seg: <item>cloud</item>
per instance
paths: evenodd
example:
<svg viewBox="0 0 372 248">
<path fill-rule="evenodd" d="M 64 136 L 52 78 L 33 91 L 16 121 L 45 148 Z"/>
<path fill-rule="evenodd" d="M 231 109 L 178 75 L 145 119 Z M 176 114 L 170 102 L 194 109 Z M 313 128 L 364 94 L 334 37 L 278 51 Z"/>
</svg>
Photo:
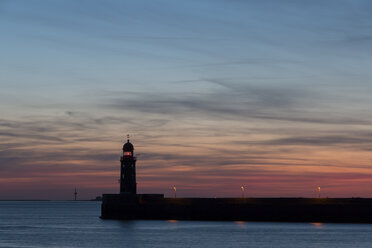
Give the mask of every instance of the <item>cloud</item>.
<svg viewBox="0 0 372 248">
<path fill-rule="evenodd" d="M 211 83 L 218 86 L 209 92 L 195 93 L 186 92 L 180 93 L 173 92 L 166 94 L 161 92 L 157 93 L 131 92 L 123 92 L 119 98 L 115 93 L 110 97 L 106 95 L 103 102 L 97 106 L 106 109 L 132 111 L 138 115 L 143 114 L 162 115 L 165 121 L 175 115 L 179 118 L 195 117 L 201 119 L 211 119 L 216 120 L 220 118 L 234 120 L 243 120 L 248 121 L 252 119 L 306 123 L 338 125 L 371 125 L 371 120 L 366 116 L 355 116 L 355 113 L 336 113 L 328 114 L 332 110 L 323 93 L 304 88 L 300 89 L 296 87 L 278 87 L 272 86 L 268 87 L 256 85 L 246 82 L 237 82 L 234 80 L 230 81 L 226 79 L 202 79 L 198 82 L 201 84 Z"/>
<path fill-rule="evenodd" d="M 4 132 L 0 132 L 0 136 L 3 136 L 16 137 L 20 138 L 19 137 L 27 139 L 33 139 L 47 141 L 51 141 L 60 142 L 64 140 L 58 137 L 55 137 L 46 135 L 34 134 L 22 133 Z"/>
<path fill-rule="evenodd" d="M 285 138 L 277 139 L 265 142 L 270 144 L 277 145 L 299 145 L 320 146 L 343 145 L 358 145 L 362 145 L 364 146 L 369 144 L 372 145 L 372 134 L 368 133 L 362 136 L 357 137 L 350 135 L 342 135 L 320 136 L 301 136 Z"/>
<path fill-rule="evenodd" d="M 105 106 L 114 108 L 148 113 L 171 114 L 183 113 L 188 111 L 195 112 L 201 112 L 202 114 L 215 113 L 230 115 L 238 115 L 242 116 L 269 108 L 278 109 L 288 109 L 293 107 L 300 102 L 301 95 L 299 90 L 284 88 L 266 88 L 258 86 L 231 83 L 207 79 L 209 80 L 200 80 L 200 82 L 206 81 L 224 87 L 208 93 L 171 93 L 167 94 L 161 93 L 123 93 L 121 98 L 113 97 L 111 102 Z"/>
</svg>

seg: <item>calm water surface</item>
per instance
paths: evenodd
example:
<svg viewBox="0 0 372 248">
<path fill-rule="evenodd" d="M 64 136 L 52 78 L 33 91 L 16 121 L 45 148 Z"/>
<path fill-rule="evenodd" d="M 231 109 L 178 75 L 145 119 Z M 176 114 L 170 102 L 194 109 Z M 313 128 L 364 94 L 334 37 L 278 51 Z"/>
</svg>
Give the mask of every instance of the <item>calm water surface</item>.
<svg viewBox="0 0 372 248">
<path fill-rule="evenodd" d="M 122 221 L 102 220 L 98 217 L 100 213 L 100 202 L 19 202 L 0 202 L 0 247 L 122 247 L 201 247 L 205 248 L 214 247 L 257 247 L 261 248 L 272 247 L 284 248 L 299 247 L 331 247 L 344 248 L 372 247 L 372 225 L 346 224 L 275 223 L 239 222 L 206 222 L 184 221 Z"/>
</svg>

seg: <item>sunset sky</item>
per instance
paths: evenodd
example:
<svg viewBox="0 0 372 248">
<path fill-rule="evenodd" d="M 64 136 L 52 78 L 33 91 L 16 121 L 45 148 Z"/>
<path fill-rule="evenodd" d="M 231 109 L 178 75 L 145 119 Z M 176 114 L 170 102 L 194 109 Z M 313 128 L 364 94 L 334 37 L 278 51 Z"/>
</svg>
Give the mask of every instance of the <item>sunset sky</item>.
<svg viewBox="0 0 372 248">
<path fill-rule="evenodd" d="M 192 0 L 74 1 L 21 0 L 13 1 L 0 0 L 0 199 L 73 199 L 74 187 L 78 188 L 79 199 L 91 199 L 103 193 L 118 193 L 121 148 L 129 133 L 137 155 L 137 180 L 139 193 L 162 193 L 171 197 L 173 184 L 177 186 L 177 196 L 236 197 L 241 195 L 240 187 L 244 184 L 247 197 L 316 197 L 318 185 L 324 197 L 372 197 L 372 2 L 368 0 L 266 0 Z"/>
</svg>

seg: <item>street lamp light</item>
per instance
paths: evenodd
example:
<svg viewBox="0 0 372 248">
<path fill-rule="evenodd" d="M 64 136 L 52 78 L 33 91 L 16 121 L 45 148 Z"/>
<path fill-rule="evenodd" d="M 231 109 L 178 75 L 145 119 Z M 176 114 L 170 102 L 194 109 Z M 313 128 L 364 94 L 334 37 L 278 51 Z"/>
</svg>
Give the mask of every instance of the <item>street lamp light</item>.
<svg viewBox="0 0 372 248">
<path fill-rule="evenodd" d="M 321 189 L 319 185 L 318 190 L 318 198 L 320 198 L 320 191 Z"/>
<path fill-rule="evenodd" d="M 245 194 L 243 193 L 245 193 L 245 189 L 244 186 L 241 186 L 242 194 L 242 198 L 245 198 Z"/>
<path fill-rule="evenodd" d="M 173 186 L 174 194 L 174 198 L 176 198 L 176 190 L 177 192 L 176 186 Z"/>
</svg>

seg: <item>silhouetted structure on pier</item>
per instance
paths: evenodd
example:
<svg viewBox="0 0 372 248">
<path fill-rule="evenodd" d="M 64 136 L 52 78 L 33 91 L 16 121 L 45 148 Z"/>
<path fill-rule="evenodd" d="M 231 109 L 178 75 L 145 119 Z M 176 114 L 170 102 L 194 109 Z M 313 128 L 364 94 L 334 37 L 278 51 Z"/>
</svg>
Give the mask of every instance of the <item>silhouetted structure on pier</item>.
<svg viewBox="0 0 372 248">
<path fill-rule="evenodd" d="M 127 141 L 128 142 L 123 145 L 123 154 L 120 159 L 121 164 L 120 183 L 120 193 L 123 194 L 135 194 L 137 193 L 136 172 L 136 158 L 134 155 L 134 146 L 130 143 L 129 136 Z"/>
<path fill-rule="evenodd" d="M 128 220 L 132 219 L 183 220 L 224 220 L 269 221 L 298 222 L 343 222 L 372 223 L 372 199 L 354 198 L 333 199 L 329 198 L 315 198 L 243 198 L 220 198 L 164 198 L 164 194 L 137 194 L 136 183 L 136 158 L 134 155 L 134 148 L 128 139 L 123 148 L 123 155 L 120 160 L 121 161 L 120 184 L 120 194 L 104 194 L 102 199 L 101 218 L 106 219 L 119 219 Z"/>
</svg>

